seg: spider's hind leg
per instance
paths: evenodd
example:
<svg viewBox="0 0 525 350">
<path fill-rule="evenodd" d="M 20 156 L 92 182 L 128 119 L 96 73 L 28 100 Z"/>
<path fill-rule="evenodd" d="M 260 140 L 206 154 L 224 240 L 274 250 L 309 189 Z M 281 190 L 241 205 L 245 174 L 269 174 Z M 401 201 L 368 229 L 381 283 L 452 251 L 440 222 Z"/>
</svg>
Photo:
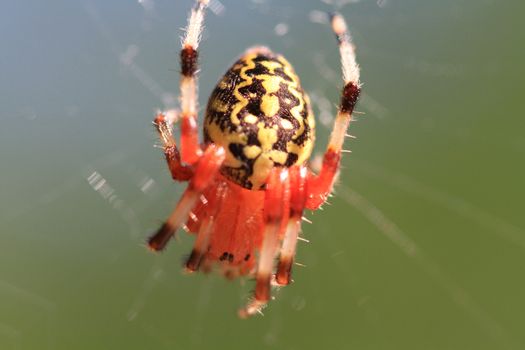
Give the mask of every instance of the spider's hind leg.
<svg viewBox="0 0 525 350">
<path fill-rule="evenodd" d="M 274 266 L 274 260 L 278 249 L 279 235 L 284 222 L 288 216 L 285 210 L 290 199 L 290 185 L 288 175 L 288 169 L 284 168 L 273 168 L 268 178 L 265 192 L 264 207 L 263 211 L 264 229 L 262 244 L 259 253 L 258 264 L 256 274 L 256 283 L 254 297 L 243 309 L 239 310 L 239 317 L 246 318 L 260 312 L 266 305 L 271 297 L 271 283 Z"/>
<path fill-rule="evenodd" d="M 211 216 L 205 218 L 201 224 L 192 250 L 190 255 L 185 264 L 185 268 L 187 272 L 194 272 L 198 270 L 207 248 L 209 243 L 210 234 L 213 232 L 214 218 L 215 217 Z"/>
<path fill-rule="evenodd" d="M 290 213 L 286 227 L 286 230 L 283 239 L 276 276 L 276 283 L 279 285 L 288 285 L 291 280 L 291 270 L 295 254 L 297 241 L 301 228 L 301 222 L 306 199 L 306 183 L 307 169 L 304 167 L 292 167 L 289 169 L 290 183 Z"/>
<path fill-rule="evenodd" d="M 196 166 L 194 175 L 188 185 L 188 187 L 185 191 L 174 210 L 167 220 L 155 234 L 148 239 L 148 245 L 151 250 L 158 251 L 164 249 L 170 239 L 178 228 L 182 226 L 186 221 L 191 211 L 195 206 L 200 196 L 207 187 L 212 184 L 225 158 L 225 152 L 222 147 L 210 144 Z"/>
<path fill-rule="evenodd" d="M 211 193 L 206 194 L 206 191 L 201 197 L 202 202 L 202 197 L 206 196 L 205 203 L 203 203 L 203 208 L 200 213 L 197 214 L 198 228 L 193 248 L 190 255 L 185 264 L 185 268 L 187 272 L 194 272 L 201 269 L 201 265 L 205 265 L 205 257 L 209 249 L 211 237 L 217 226 L 217 217 L 228 193 L 228 188 L 225 182 L 221 182 L 210 186 Z M 204 271 L 206 271 L 206 266 L 204 266 Z"/>
</svg>

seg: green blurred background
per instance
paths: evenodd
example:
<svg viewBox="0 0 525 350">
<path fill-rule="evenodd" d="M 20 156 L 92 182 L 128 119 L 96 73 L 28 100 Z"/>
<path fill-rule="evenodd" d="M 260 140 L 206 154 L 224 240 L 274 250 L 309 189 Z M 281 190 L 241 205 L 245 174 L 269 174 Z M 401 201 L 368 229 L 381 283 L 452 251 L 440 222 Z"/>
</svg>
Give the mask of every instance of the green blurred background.
<svg viewBox="0 0 525 350">
<path fill-rule="evenodd" d="M 278 292 L 264 316 L 241 322 L 235 312 L 245 301 L 254 283 L 229 282 L 216 275 L 182 275 L 181 264 L 193 242 L 185 233 L 165 254 L 155 255 L 144 249 L 144 239 L 167 216 L 185 186 L 171 181 L 151 124 L 155 108 L 173 107 L 177 101 L 179 29 L 185 25 L 191 1 L 144 0 L 140 1 L 5 1 L 0 14 L 0 331 L 0 349 L 371 349 L 525 349 L 525 220 L 523 200 L 525 190 L 523 94 L 524 58 L 523 4 L 518 1 L 418 1 L 414 0 L 346 1 L 215 1 L 207 18 L 201 51 L 200 100 L 203 106 L 216 81 L 240 53 L 253 44 L 266 44 L 292 61 L 313 101 L 319 122 L 317 152 L 324 148 L 341 83 L 337 49 L 323 12 L 338 9 L 346 17 L 356 42 L 364 87 L 357 122 L 350 127 L 358 139 L 346 141 L 353 153 L 345 157 L 337 193 L 325 210 L 307 215 L 314 223 L 303 227 L 310 244 L 300 243 L 297 260 L 307 267 L 295 267 L 294 284 Z"/>
</svg>

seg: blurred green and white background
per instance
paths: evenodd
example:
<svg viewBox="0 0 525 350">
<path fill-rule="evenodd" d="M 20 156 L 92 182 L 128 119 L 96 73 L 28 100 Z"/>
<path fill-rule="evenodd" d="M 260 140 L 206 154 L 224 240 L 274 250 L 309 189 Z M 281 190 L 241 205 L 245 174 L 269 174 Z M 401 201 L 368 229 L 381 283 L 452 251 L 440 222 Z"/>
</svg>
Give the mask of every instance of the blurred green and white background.
<svg viewBox="0 0 525 350">
<path fill-rule="evenodd" d="M 346 156 L 336 195 L 324 210 L 307 216 L 314 222 L 303 226 L 309 244 L 300 243 L 297 260 L 307 267 L 295 267 L 294 284 L 278 292 L 264 316 L 241 322 L 235 312 L 246 299 L 253 284 L 225 281 L 219 276 L 181 275 L 181 263 L 193 241 L 185 234 L 162 255 L 148 253 L 143 240 L 168 215 L 185 185 L 172 183 L 150 124 L 156 108 L 172 107 L 177 100 L 179 36 L 192 2 L 160 0 L 124 1 L 81 0 L 3 1 L 0 14 L 0 347 L 4 349 L 475 349 L 525 349 L 525 194 L 524 53 L 523 3 L 519 1 L 469 0 L 418 1 L 410 0 L 212 1 L 201 46 L 200 101 L 202 107 L 217 80 L 240 53 L 253 44 L 264 44 L 285 55 L 295 67 L 312 98 L 318 120 L 317 152 L 323 151 L 341 84 L 336 43 L 322 13 L 338 9 L 346 17 L 357 46 L 365 92 L 358 108 L 361 113 L 351 131 L 358 139 L 346 141 L 353 153 Z"/>
</svg>

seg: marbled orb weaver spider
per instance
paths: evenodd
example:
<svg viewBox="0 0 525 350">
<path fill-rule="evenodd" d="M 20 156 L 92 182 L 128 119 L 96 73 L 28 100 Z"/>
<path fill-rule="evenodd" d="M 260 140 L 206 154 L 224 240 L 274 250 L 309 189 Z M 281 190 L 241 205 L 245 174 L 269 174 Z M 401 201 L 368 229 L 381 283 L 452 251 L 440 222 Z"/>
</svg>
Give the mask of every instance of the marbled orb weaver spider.
<svg viewBox="0 0 525 350">
<path fill-rule="evenodd" d="M 189 18 L 180 54 L 181 74 L 180 89 L 181 113 L 180 118 L 181 128 L 180 153 L 172 134 L 172 120 L 161 112 L 156 116 L 154 123 L 162 141 L 165 157 L 174 180 L 190 182 L 174 210 L 166 221 L 148 241 L 149 248 L 154 251 L 162 251 L 178 228 L 183 227 L 196 235 L 194 247 L 185 265 L 187 271 L 209 271 L 216 266 L 229 278 L 246 275 L 255 277 L 256 283 L 254 297 L 238 314 L 243 318 L 259 313 L 270 299 L 272 285 L 283 286 L 291 283 L 291 270 L 304 209 L 316 210 L 324 203 L 331 191 L 339 169 L 343 142 L 360 92 L 359 69 L 355 59 L 354 47 L 342 16 L 335 13 L 331 18 L 332 28 L 338 40 L 344 84 L 339 108 L 319 174 L 314 174 L 307 168 L 314 141 L 315 122 L 308 97 L 300 86 L 299 79 L 288 60 L 264 47 L 252 47 L 235 62 L 215 88 L 208 102 L 204 122 L 204 144 L 199 143 L 197 125 L 197 88 L 196 79 L 198 48 L 207 0 L 197 0 Z M 277 258 L 278 262 L 274 272 L 274 262 Z"/>
</svg>

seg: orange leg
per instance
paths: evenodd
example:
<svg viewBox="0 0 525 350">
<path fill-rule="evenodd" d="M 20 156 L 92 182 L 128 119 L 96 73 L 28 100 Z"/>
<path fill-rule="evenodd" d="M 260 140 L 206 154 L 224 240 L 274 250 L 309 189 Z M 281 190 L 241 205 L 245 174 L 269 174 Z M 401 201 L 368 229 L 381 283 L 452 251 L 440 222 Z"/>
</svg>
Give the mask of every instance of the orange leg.
<svg viewBox="0 0 525 350">
<path fill-rule="evenodd" d="M 282 226 L 284 215 L 285 202 L 290 200 L 290 187 L 287 168 L 273 168 L 268 178 L 266 187 L 263 213 L 264 227 L 264 232 L 262 244 L 259 254 L 258 265 L 256 275 L 256 282 L 254 298 L 247 306 L 239 311 L 239 316 L 243 318 L 249 317 L 262 310 L 271 298 L 271 282 L 273 271 L 274 261 L 278 247 L 279 237 L 279 232 Z"/>
<path fill-rule="evenodd" d="M 210 144 L 197 164 L 194 175 L 191 179 L 188 186 L 175 209 L 158 231 L 148 239 L 148 245 L 151 250 L 158 251 L 164 249 L 168 242 L 175 232 L 188 218 L 190 212 L 196 204 L 201 194 L 214 180 L 225 157 L 225 152 L 222 147 Z"/>
<path fill-rule="evenodd" d="M 181 163 L 180 154 L 172 134 L 172 121 L 167 118 L 163 113 L 159 113 L 154 120 L 154 124 L 158 133 L 162 143 L 163 143 L 164 153 L 172 178 L 177 181 L 187 181 L 192 177 L 193 171 L 190 167 L 186 166 Z"/>
<path fill-rule="evenodd" d="M 213 231 L 214 221 L 214 217 L 210 216 L 205 218 L 201 224 L 191 253 L 185 265 L 186 271 L 190 272 L 194 272 L 198 270 L 209 243 L 209 238 Z"/>
<path fill-rule="evenodd" d="M 207 196 L 206 203 L 202 213 L 196 217 L 203 222 L 199 222 L 199 228 L 195 242 L 190 256 L 186 262 L 186 270 L 189 272 L 193 272 L 198 270 L 208 249 L 210 243 L 210 239 L 216 227 L 216 218 L 224 202 L 227 190 L 228 190 L 226 184 L 222 183 L 215 190 L 212 196 Z"/>
<path fill-rule="evenodd" d="M 318 209 L 326 200 L 332 189 L 339 170 L 342 148 L 347 130 L 352 119 L 352 114 L 360 93 L 359 68 L 355 60 L 355 53 L 350 34 L 347 30 L 346 23 L 341 15 L 335 14 L 332 18 L 332 28 L 338 40 L 344 84 L 345 85 L 342 91 L 338 114 L 337 114 L 327 149 L 325 153 L 321 170 L 318 176 L 312 175 L 308 176 L 308 191 L 306 207 L 313 210 Z"/>
<path fill-rule="evenodd" d="M 296 248 L 297 241 L 300 230 L 303 211 L 306 199 L 306 187 L 307 169 L 304 167 L 293 167 L 289 169 L 290 185 L 290 211 L 289 218 L 287 223 L 280 254 L 279 262 L 276 275 L 276 281 L 278 285 L 286 285 L 290 283 L 291 279 L 291 270 Z"/>
</svg>

